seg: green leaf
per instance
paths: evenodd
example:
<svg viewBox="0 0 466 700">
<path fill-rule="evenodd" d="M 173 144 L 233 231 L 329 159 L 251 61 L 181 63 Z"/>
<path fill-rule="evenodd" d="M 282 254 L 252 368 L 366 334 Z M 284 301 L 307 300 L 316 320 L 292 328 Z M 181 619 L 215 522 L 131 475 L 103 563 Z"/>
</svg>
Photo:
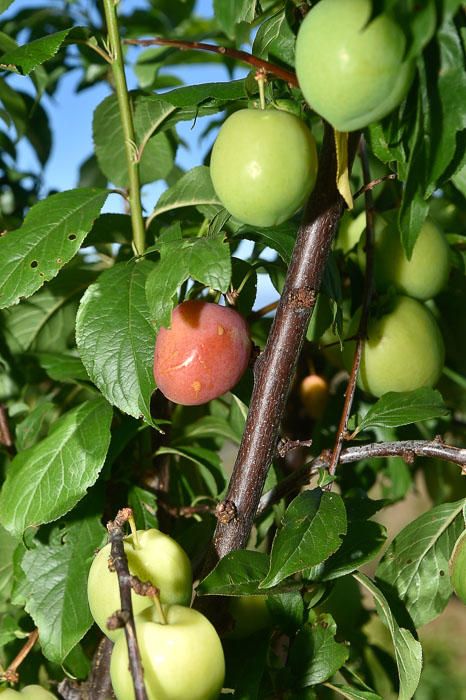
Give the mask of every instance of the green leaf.
<svg viewBox="0 0 466 700">
<path fill-rule="evenodd" d="M 292 671 L 293 685 L 298 688 L 302 688 L 322 683 L 335 674 L 347 660 L 349 656 L 349 647 L 345 644 L 337 643 L 334 638 L 337 630 L 335 620 L 328 614 L 322 614 L 317 619 L 300 630 L 292 645 L 289 656 L 289 665 Z"/>
<path fill-rule="evenodd" d="M 387 534 L 384 526 L 379 523 L 371 521 L 356 520 L 348 522 L 348 530 L 343 539 L 341 547 L 323 564 L 318 579 L 325 581 L 332 580 L 353 572 L 363 565 L 373 560 L 386 542 Z"/>
<path fill-rule="evenodd" d="M 292 222 L 286 222 L 271 228 L 252 228 L 246 225 L 241 226 L 235 234 L 235 237 L 245 238 L 249 240 L 258 241 L 270 247 L 277 252 L 287 265 L 290 261 L 296 240 L 297 232 L 297 225 Z"/>
<path fill-rule="evenodd" d="M 143 417 L 151 424 L 150 399 L 155 387 L 152 368 L 155 334 L 151 324 L 145 294 L 146 279 L 154 267 L 151 262 L 145 260 L 118 264 L 101 274 L 97 282 L 90 287 L 82 298 L 76 321 L 76 341 L 82 361 L 89 376 L 109 402 L 135 418 Z"/>
<path fill-rule="evenodd" d="M 410 631 L 404 628 L 400 628 L 393 615 L 386 599 L 380 590 L 365 574 L 360 572 L 352 574 L 355 579 L 372 594 L 376 603 L 381 620 L 385 624 L 389 631 L 393 642 L 400 684 L 398 700 L 411 700 L 418 686 L 422 667 L 422 648 L 420 643 L 415 639 Z"/>
<path fill-rule="evenodd" d="M 222 464 L 218 453 L 208 449 L 196 446 L 181 446 L 176 448 L 167 446 L 158 449 L 155 455 L 160 455 L 167 454 L 176 455 L 191 463 L 196 467 L 208 490 L 210 495 L 214 497 L 218 496 L 225 486 L 225 477 L 222 470 Z"/>
<path fill-rule="evenodd" d="M 111 408 L 103 399 L 99 398 L 82 404 L 63 415 L 56 423 L 47 438 L 17 455 L 10 464 L 0 496 L 0 521 L 9 532 L 19 536 L 29 527 L 53 521 L 64 515 L 85 495 L 88 488 L 94 484 L 104 463 L 110 441 Z"/>
<path fill-rule="evenodd" d="M 234 596 L 266 593 L 258 588 L 267 571 L 269 558 L 267 554 L 255 551 L 241 550 L 236 550 L 229 553 L 219 561 L 213 571 L 199 584 L 196 592 L 200 595 L 217 595 Z"/>
<path fill-rule="evenodd" d="M 261 584 L 261 588 L 268 588 L 277 584 L 287 577 L 310 568 L 324 561 L 340 547 L 347 527 L 345 507 L 342 498 L 336 494 L 315 489 L 303 492 L 294 499 L 288 507 L 283 517 L 281 526 L 274 539 L 270 559 L 269 571 Z"/>
<path fill-rule="evenodd" d="M 30 614 L 39 630 L 41 647 L 45 657 L 60 665 L 93 623 L 87 600 L 87 576 L 95 551 L 105 542 L 105 530 L 100 521 L 100 517 L 93 515 L 69 525 L 61 534 L 61 541 L 50 544 L 37 543 L 33 549 L 26 552 L 22 561 L 22 567 L 27 578 L 29 589 L 25 610 Z"/>
<path fill-rule="evenodd" d="M 364 691 L 345 685 L 336 684 L 328 682 L 325 686 L 334 691 L 339 695 L 349 700 L 384 700 L 377 693 L 368 691 Z"/>
<path fill-rule="evenodd" d="M 90 381 L 87 373 L 79 357 L 71 354 L 45 353 L 39 353 L 37 356 L 41 366 L 46 372 L 51 379 L 61 382 L 77 382 Z"/>
<path fill-rule="evenodd" d="M 41 400 L 30 412 L 16 427 L 16 447 L 19 453 L 33 446 L 39 439 L 45 427 L 50 424 L 51 420 L 57 416 L 58 411 L 56 406 L 51 401 Z"/>
<path fill-rule="evenodd" d="M 93 135 L 96 155 L 100 168 L 109 181 L 120 187 L 125 187 L 129 185 L 124 134 L 116 95 L 110 95 L 95 109 L 93 121 Z M 144 146 L 140 162 L 140 176 L 141 184 L 149 183 L 166 177 L 172 169 L 174 161 L 173 149 L 167 136 L 162 133 L 151 135 L 158 123 L 146 122 L 147 110 L 141 106 L 138 118 L 135 122 L 136 147 Z M 137 110 L 141 97 L 132 95 L 134 109 Z M 170 104 L 166 107 L 167 115 L 170 111 Z"/>
<path fill-rule="evenodd" d="M 229 245 L 220 237 L 214 238 L 203 238 L 177 239 L 159 244 L 161 258 L 155 264 L 152 271 L 147 278 L 146 293 L 150 316 L 153 325 L 169 327 L 171 320 L 171 314 L 176 298 L 176 293 L 180 285 L 189 277 L 211 288 L 225 293 L 229 287 L 231 276 L 231 262 Z"/>
<path fill-rule="evenodd" d="M 183 432 L 183 439 L 189 438 L 195 440 L 199 438 L 221 438 L 229 440 L 234 443 L 240 444 L 236 433 L 231 427 L 225 418 L 218 416 L 209 415 L 203 417 L 196 421 L 185 426 Z"/>
<path fill-rule="evenodd" d="M 215 192 L 212 183 L 210 175 L 210 169 L 205 166 L 198 166 L 185 173 L 173 186 L 169 188 L 161 195 L 153 212 L 152 217 L 158 216 L 163 213 L 188 206 L 211 205 L 217 205 L 220 209 L 222 205 Z"/>
<path fill-rule="evenodd" d="M 295 60 L 295 48 L 296 38 L 291 29 L 287 20 L 285 11 L 279 11 L 273 15 L 261 24 L 256 34 L 253 45 L 253 54 L 262 58 L 277 58 L 290 65 L 294 65 Z"/>
<path fill-rule="evenodd" d="M 353 436 L 363 431 L 377 427 L 386 428 L 392 428 L 448 415 L 448 410 L 439 391 L 426 387 L 408 392 L 389 392 L 384 395 L 371 407 L 355 430 Z"/>
<path fill-rule="evenodd" d="M 1 14 L 7 10 L 14 0 L 0 0 L 0 14 Z"/>
<path fill-rule="evenodd" d="M 197 112 L 200 116 L 203 114 L 202 109 L 195 109 L 204 103 L 217 104 L 215 111 L 220 111 L 226 102 L 233 101 L 238 101 L 247 97 L 244 78 L 234 81 L 211 83 L 204 83 L 196 85 L 182 87 L 163 94 L 163 99 L 178 108 L 183 109 L 188 108 L 188 113 L 179 115 L 177 113 L 177 118 L 189 119 L 195 117 Z"/>
<path fill-rule="evenodd" d="M 67 38 L 87 36 L 88 31 L 84 28 L 78 27 L 74 27 L 36 39 L 29 43 L 11 50 L 0 56 L 0 69 L 6 69 L 21 73 L 23 75 L 27 75 L 35 68 L 54 56 Z"/>
<path fill-rule="evenodd" d="M 388 584 L 396 591 L 406 607 L 417 627 L 429 622 L 443 611 L 453 591 L 448 573 L 448 562 L 457 538 L 464 528 L 462 512 L 466 499 L 453 503 L 447 503 L 436 506 L 411 522 L 397 535 L 390 545 L 377 569 L 376 575 L 384 584 Z"/>
<path fill-rule="evenodd" d="M 13 581 L 13 555 L 19 541 L 11 535 L 11 534 L 0 525 L 0 609 L 2 608 L 1 603 L 9 599 Z"/>
<path fill-rule="evenodd" d="M 229 2 L 224 2 L 224 0 L 214 0 L 214 10 L 215 16 L 221 27 L 230 38 L 235 38 L 235 33 L 236 25 L 242 22 L 252 23 L 255 15 L 257 0 L 229 0 Z"/>
<path fill-rule="evenodd" d="M 132 486 L 129 491 L 128 496 L 128 504 L 133 511 L 134 518 L 138 529 L 144 529 L 158 528 L 157 511 L 157 500 L 154 494 L 137 486 Z"/>
<path fill-rule="evenodd" d="M 62 267 L 76 254 L 98 215 L 108 195 L 108 191 L 96 189 L 76 189 L 51 195 L 31 208 L 20 228 L 9 232 L 0 238 L 0 309 L 15 304 L 20 298 L 30 296 L 46 282 L 56 276 Z"/>
</svg>

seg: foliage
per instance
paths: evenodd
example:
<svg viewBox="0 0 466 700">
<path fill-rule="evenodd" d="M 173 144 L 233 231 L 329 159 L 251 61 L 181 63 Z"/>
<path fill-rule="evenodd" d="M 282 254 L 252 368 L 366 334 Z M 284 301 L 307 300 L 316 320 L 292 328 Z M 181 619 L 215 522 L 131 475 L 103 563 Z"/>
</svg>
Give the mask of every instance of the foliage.
<svg viewBox="0 0 466 700">
<path fill-rule="evenodd" d="M 257 288 L 265 278 L 275 292 L 272 302 L 281 295 L 303 212 L 272 228 L 251 227 L 229 215 L 218 198 L 210 179 L 209 158 L 184 171 L 177 158 L 183 143 L 177 127 L 186 121 L 202 140 L 236 110 L 260 105 L 259 87 L 252 64 L 239 79 L 234 50 L 245 49 L 293 78 L 295 36 L 310 2 L 271 0 L 214 1 L 214 16 L 201 17 L 191 0 L 147 2 L 143 10 L 122 1 L 118 23 L 109 20 L 113 3 L 55 2 L 32 7 L 0 0 L 0 672 L 8 667 L 34 627 L 40 639 L 19 668 L 20 684 L 58 682 L 67 677 L 86 680 L 101 634 L 90 618 L 85 585 L 93 553 L 105 542 L 105 525 L 122 506 L 132 506 L 138 528 L 159 527 L 185 548 L 199 577 L 198 598 L 214 618 L 217 599 L 260 594 L 267 599 L 272 628 L 242 641 L 225 638 L 226 682 L 236 698 L 410 698 L 435 686 L 429 666 L 422 677 L 422 649 L 417 629 L 439 616 L 453 595 L 448 562 L 464 527 L 465 493 L 446 487 L 452 464 L 443 460 L 442 446 L 460 447 L 466 435 L 466 364 L 465 355 L 466 93 L 464 17 L 457 0 L 375 0 L 373 14 L 400 12 L 416 75 L 406 99 L 388 116 L 365 129 L 375 213 L 397 210 L 398 232 L 408 258 L 428 214 L 449 242 L 451 270 L 447 286 L 429 304 L 445 339 L 446 365 L 438 385 L 401 393 L 389 392 L 377 400 L 357 388 L 343 440 L 364 444 L 403 440 L 435 446 L 429 460 L 379 453 L 327 470 L 340 427 L 346 382 L 340 349 L 350 318 L 363 303 L 365 283 L 357 243 L 334 243 L 321 275 L 322 287 L 299 359 L 289 357 L 288 399 L 279 434 L 291 449 L 275 450 L 264 486 L 243 475 L 245 489 L 261 495 L 247 547 L 230 551 L 214 565 L 205 564 L 217 523 L 215 505 L 230 506 L 231 454 L 243 440 L 257 444 L 267 437 L 244 431 L 254 378 L 250 369 L 233 391 L 199 407 L 170 404 L 156 389 L 152 368 L 155 337 L 184 299 L 228 300 L 248 319 L 253 342 L 262 352 L 270 333 L 271 311 L 257 309 Z M 82 162 L 66 163 L 76 171 L 76 188 L 55 193 L 46 184 L 53 140 L 53 97 L 74 72 L 80 92 L 103 85 L 107 94 L 92 114 L 81 115 L 93 125 L 94 152 Z M 300 116 L 315 135 L 320 155 L 324 138 L 321 118 L 307 106 L 297 85 L 269 72 L 264 94 L 268 104 Z M 387 532 L 378 520 L 426 479 L 433 503 L 386 544 Z M 348 177 L 348 139 L 339 135 L 339 189 L 355 208 L 344 216 L 352 221 L 364 210 L 364 198 L 355 194 L 368 182 L 358 156 Z M 299 384 L 308 373 L 322 375 L 331 389 L 322 417 L 310 418 L 299 398 Z M 215 42 L 227 48 L 226 54 L 187 50 L 168 44 L 117 50 L 111 26 L 124 40 L 161 36 L 168 40 Z M 389 307 L 394 293 L 392 288 L 372 296 L 375 317 Z M 275 414 L 274 376 L 269 376 L 271 420 Z M 37 166 L 24 166 L 24 146 L 33 152 Z M 141 212 L 140 187 L 147 185 L 147 209 Z M 456 478 L 466 460 L 462 452 L 454 466 Z M 211 81 L 211 66 L 222 71 L 222 81 Z M 332 166 L 320 157 L 319 178 Z M 429 486 L 434 466 L 441 488 Z M 132 90 L 125 88 L 122 59 Z M 275 351 L 286 356 L 286 344 Z"/>
</svg>

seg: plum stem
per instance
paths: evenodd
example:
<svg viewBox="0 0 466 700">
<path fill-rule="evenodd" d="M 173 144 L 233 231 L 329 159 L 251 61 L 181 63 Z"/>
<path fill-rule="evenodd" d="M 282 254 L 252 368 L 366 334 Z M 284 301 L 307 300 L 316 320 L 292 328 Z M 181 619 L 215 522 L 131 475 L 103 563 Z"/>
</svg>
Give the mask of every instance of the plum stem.
<svg viewBox="0 0 466 700">
<path fill-rule="evenodd" d="M 159 624 L 166 625 L 168 624 L 167 619 L 160 601 L 160 595 L 158 592 L 151 596 L 151 598 L 157 611 Z"/>
</svg>

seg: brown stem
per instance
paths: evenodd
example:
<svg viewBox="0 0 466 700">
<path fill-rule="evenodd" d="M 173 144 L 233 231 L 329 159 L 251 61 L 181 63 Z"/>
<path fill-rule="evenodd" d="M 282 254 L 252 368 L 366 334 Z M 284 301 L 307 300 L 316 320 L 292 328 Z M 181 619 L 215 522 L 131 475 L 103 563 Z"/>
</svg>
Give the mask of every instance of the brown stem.
<svg viewBox="0 0 466 700">
<path fill-rule="evenodd" d="M 372 192 L 370 188 L 365 191 L 366 231 L 366 243 L 365 247 L 366 257 L 366 268 L 361 318 L 359 324 L 355 351 L 349 379 L 345 394 L 345 399 L 328 473 L 333 476 L 336 471 L 343 445 L 347 435 L 347 428 L 356 389 L 357 378 L 361 361 L 363 347 L 367 333 L 368 318 L 373 288 L 373 248 L 374 226 L 374 210 Z M 367 185 L 370 181 L 370 176 L 366 144 L 363 136 L 359 145 L 364 181 Z"/>
<path fill-rule="evenodd" d="M 333 130 L 326 124 L 320 161 L 323 165 L 320 169 L 314 191 L 310 197 L 298 235 L 283 292 L 268 339 L 265 350 L 255 363 L 255 381 L 246 425 L 231 479 L 226 501 L 234 505 L 235 516 L 229 520 L 219 519 L 214 537 L 214 558 L 221 558 L 232 550 L 244 547 L 247 543 L 269 466 L 275 454 L 281 422 L 289 390 L 310 317 L 314 308 L 336 227 L 343 210 L 344 203 L 336 188 L 336 159 Z M 354 149 L 359 139 L 359 134 L 353 135 L 351 141 Z"/>
<path fill-rule="evenodd" d="M 297 87 L 298 83 L 295 73 L 257 57 L 245 51 L 199 42 L 195 42 L 157 37 L 157 38 L 145 40 L 133 39 L 128 39 L 123 42 L 127 44 L 144 46 L 161 45 L 172 46 L 184 50 L 201 50 L 221 54 L 246 63 L 275 76 L 285 81 L 290 85 Z"/>
<path fill-rule="evenodd" d="M 38 630 L 36 627 L 29 635 L 27 640 L 22 648 L 10 664 L 3 674 L 1 674 L 3 680 L 12 683 L 17 683 L 19 679 L 19 675 L 17 670 L 34 646 L 38 639 Z"/>
<path fill-rule="evenodd" d="M 373 189 L 380 184 L 388 180 L 395 180 L 398 176 L 394 173 L 392 173 L 387 175 L 377 178 L 365 184 L 353 195 L 353 199 L 357 198 L 368 191 Z"/>
<path fill-rule="evenodd" d="M 14 449 L 14 445 L 9 425 L 6 407 L 4 405 L 0 405 L 0 445 L 4 446 L 9 454 L 13 455 L 15 451 Z"/>
<path fill-rule="evenodd" d="M 262 317 L 273 311 L 278 307 L 279 300 L 272 302 L 257 310 L 250 313 L 248 319 L 249 321 L 253 321 Z"/>
<path fill-rule="evenodd" d="M 345 448 L 341 451 L 339 463 L 344 464 L 355 462 L 363 459 L 399 456 L 409 463 L 413 461 L 414 457 L 432 457 L 457 464 L 466 472 L 466 448 L 459 448 L 445 444 L 438 438 L 431 441 L 418 441 L 410 440 L 404 441 L 372 443 Z M 258 508 L 257 513 L 261 514 L 271 506 L 285 496 L 295 491 L 301 486 L 307 484 L 310 478 L 316 474 L 320 469 L 328 469 L 331 462 L 331 455 L 327 449 L 322 454 L 300 469 L 294 472 L 261 497 Z"/>
<path fill-rule="evenodd" d="M 124 508 L 118 512 L 115 520 L 107 524 L 107 528 L 111 545 L 111 556 L 114 568 L 118 576 L 121 604 L 121 616 L 124 620 L 124 627 L 128 650 L 129 664 L 134 686 L 136 700 L 148 700 L 144 683 L 144 675 L 137 640 L 131 595 L 132 587 L 132 577 L 129 572 L 127 558 L 123 547 L 124 526 L 133 513 L 130 508 Z"/>
<path fill-rule="evenodd" d="M 66 700 L 108 700 L 114 696 L 112 689 L 109 670 L 110 666 L 111 653 L 113 648 L 113 643 L 108 637 L 103 637 L 97 648 L 92 661 L 92 667 L 90 675 L 87 681 L 80 683 L 68 678 L 66 678 L 58 684 L 58 690 L 61 696 Z"/>
</svg>

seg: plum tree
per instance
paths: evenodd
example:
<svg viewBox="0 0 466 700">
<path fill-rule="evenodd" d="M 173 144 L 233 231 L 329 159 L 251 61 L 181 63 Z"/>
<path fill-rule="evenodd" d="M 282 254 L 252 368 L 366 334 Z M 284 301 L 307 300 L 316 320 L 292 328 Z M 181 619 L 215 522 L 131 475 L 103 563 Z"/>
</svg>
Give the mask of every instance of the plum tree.
<svg viewBox="0 0 466 700">
<path fill-rule="evenodd" d="M 225 663 L 221 642 L 215 629 L 205 616 L 191 608 L 176 605 L 164 607 L 165 620 L 162 622 L 155 606 L 146 609 L 142 614 L 135 617 L 137 638 L 144 670 L 145 684 L 149 700 L 213 700 L 218 697 L 223 685 L 225 670 Z M 118 700 L 132 700 L 134 696 L 133 682 L 128 667 L 128 658 L 127 645 L 124 636 L 120 635 L 117 639 L 112 653 L 110 671 L 113 688 Z"/>
<path fill-rule="evenodd" d="M 199 300 L 190 300 L 182 303 L 173 310 L 170 329 L 161 328 L 156 339 L 154 358 L 154 374 L 157 385 L 166 398 L 184 405 L 197 405 L 205 403 L 223 394 L 235 386 L 247 368 L 251 351 L 251 344 L 247 324 L 241 315 L 233 309 Z"/>
<path fill-rule="evenodd" d="M 277 225 L 290 218 L 304 203 L 314 187 L 317 170 L 317 156 L 315 140 L 305 123 L 295 115 L 276 109 L 244 109 L 233 113 L 221 127 L 212 151 L 210 171 L 215 191 L 227 210 L 241 222 L 255 226 L 267 227 Z"/>
<path fill-rule="evenodd" d="M 382 291 L 392 285 L 400 292 L 420 300 L 430 299 L 440 292 L 448 280 L 450 265 L 449 248 L 444 235 L 434 222 L 428 219 L 423 224 L 413 249 L 411 258 L 409 260 L 404 251 L 394 217 L 390 217 L 387 221 L 381 220 L 376 227 L 374 245 L 374 269 L 376 285 L 378 289 Z M 360 252 L 362 252 L 364 237 L 361 242 Z"/>
<path fill-rule="evenodd" d="M 444 346 L 441 334 L 433 315 L 423 304 L 416 300 L 405 296 L 399 296 L 394 299 L 391 311 L 380 318 L 374 318 L 369 321 L 367 338 L 363 346 L 358 382 L 361 388 L 378 398 L 388 391 L 409 391 L 425 386 L 433 386 L 440 377 L 444 361 Z M 355 341 L 345 343 L 344 357 L 347 367 L 351 367 Z M 356 314 L 348 330 L 348 335 L 352 336 L 357 329 L 359 314 Z"/>
<path fill-rule="evenodd" d="M 190 561 L 184 551 L 174 539 L 153 528 L 148 530 L 137 531 L 137 542 L 132 534 L 125 538 L 124 546 L 130 572 L 144 581 L 149 581 L 159 589 L 162 603 L 187 605 L 191 602 L 192 588 L 192 577 Z M 109 630 L 106 625 L 108 618 L 121 607 L 117 573 L 108 569 L 108 562 L 110 554 L 110 544 L 101 549 L 93 560 L 88 577 L 88 601 L 93 618 L 105 634 L 114 641 L 121 630 Z M 135 614 L 152 605 L 150 598 L 132 592 L 132 601 Z"/>
<path fill-rule="evenodd" d="M 383 14 L 370 21 L 372 9 L 371 0 L 321 0 L 307 15 L 300 27 L 296 43 L 296 70 L 298 81 L 305 98 L 313 109 L 340 131 L 350 131 L 362 128 L 390 113 L 402 100 L 408 91 L 414 72 L 413 62 L 405 60 L 406 40 L 402 30 L 391 18 Z"/>
</svg>

